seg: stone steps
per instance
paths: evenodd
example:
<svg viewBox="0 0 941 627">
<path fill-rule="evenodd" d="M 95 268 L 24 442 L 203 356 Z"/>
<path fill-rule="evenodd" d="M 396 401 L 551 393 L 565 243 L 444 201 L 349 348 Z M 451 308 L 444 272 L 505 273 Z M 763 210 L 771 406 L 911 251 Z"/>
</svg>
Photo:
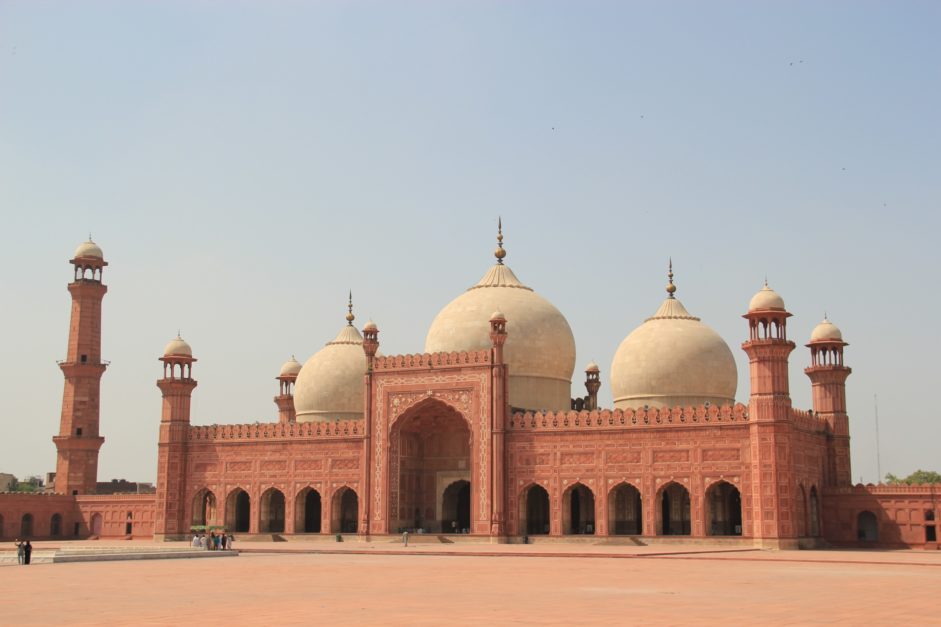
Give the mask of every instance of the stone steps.
<svg viewBox="0 0 941 627">
<path fill-rule="evenodd" d="M 214 551 L 184 547 L 73 547 L 65 549 L 51 549 L 33 550 L 30 564 L 68 563 L 85 562 L 131 560 L 211 558 L 232 557 L 238 556 L 238 551 Z M 0 566 L 19 565 L 15 551 L 0 552 Z"/>
</svg>

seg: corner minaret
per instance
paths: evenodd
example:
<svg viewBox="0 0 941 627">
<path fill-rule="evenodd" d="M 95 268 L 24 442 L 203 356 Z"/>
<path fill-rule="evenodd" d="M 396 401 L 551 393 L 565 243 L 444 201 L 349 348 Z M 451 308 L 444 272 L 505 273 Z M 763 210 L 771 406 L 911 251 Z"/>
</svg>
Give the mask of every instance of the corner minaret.
<svg viewBox="0 0 941 627">
<path fill-rule="evenodd" d="M 813 411 L 819 418 L 826 421 L 828 426 L 828 462 L 826 479 L 827 485 L 844 486 L 851 486 L 852 480 L 849 441 L 849 423 L 846 407 L 845 382 L 851 372 L 844 364 L 843 357 L 844 347 L 848 345 L 843 339 L 840 329 L 826 318 L 812 330 L 810 342 L 806 345 L 811 351 L 811 366 L 804 370 L 812 383 Z"/>
<path fill-rule="evenodd" d="M 296 414 L 294 406 L 293 390 L 297 377 L 301 370 L 302 366 L 292 354 L 292 358 L 283 364 L 277 378 L 279 382 L 279 395 L 273 399 L 278 408 L 279 418 L 280 423 L 296 422 Z"/>
<path fill-rule="evenodd" d="M 68 286 L 72 299 L 69 339 L 66 359 L 59 363 L 65 378 L 59 434 L 53 438 L 57 451 L 55 491 L 62 494 L 94 494 L 96 487 L 99 450 L 105 439 L 99 435 L 100 403 L 100 380 L 107 366 L 101 359 L 101 303 L 108 289 L 102 282 L 103 268 L 109 264 L 104 260 L 102 251 L 90 238 L 79 246 L 70 262 L 74 267 L 73 281 Z"/>
<path fill-rule="evenodd" d="M 163 378 L 157 381 L 163 397 L 159 434 L 155 528 L 154 536 L 156 540 L 183 540 L 190 527 L 185 523 L 185 480 L 187 449 L 190 421 L 191 395 L 198 383 L 192 378 L 192 365 L 196 360 L 193 356 L 191 347 L 179 335 L 168 343 L 160 360 L 163 364 Z"/>
<path fill-rule="evenodd" d="M 765 283 L 764 287 L 751 299 L 748 312 L 744 316 L 749 322 L 749 339 L 741 345 L 750 360 L 750 389 L 749 409 L 751 452 L 751 482 L 750 515 L 745 515 L 751 526 L 751 534 L 769 548 L 797 548 L 796 505 L 793 493 L 795 482 L 790 420 L 792 409 L 789 393 L 788 357 L 796 345 L 787 339 L 786 323 L 791 314 L 786 311 L 783 299 Z"/>
</svg>

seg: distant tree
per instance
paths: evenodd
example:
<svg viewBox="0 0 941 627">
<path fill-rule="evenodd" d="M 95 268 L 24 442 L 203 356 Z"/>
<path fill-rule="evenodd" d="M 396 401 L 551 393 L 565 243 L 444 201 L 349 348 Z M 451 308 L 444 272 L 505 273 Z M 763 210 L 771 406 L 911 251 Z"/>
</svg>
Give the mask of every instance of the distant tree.
<svg viewBox="0 0 941 627">
<path fill-rule="evenodd" d="M 23 480 L 18 481 L 12 491 L 30 493 L 41 491 L 43 484 L 42 478 L 38 475 L 32 475 Z"/>
<path fill-rule="evenodd" d="M 941 483 L 941 474 L 934 471 L 926 471 L 919 469 L 905 478 L 900 478 L 889 472 L 885 478 L 886 483 L 893 485 L 914 485 L 934 483 Z"/>
</svg>

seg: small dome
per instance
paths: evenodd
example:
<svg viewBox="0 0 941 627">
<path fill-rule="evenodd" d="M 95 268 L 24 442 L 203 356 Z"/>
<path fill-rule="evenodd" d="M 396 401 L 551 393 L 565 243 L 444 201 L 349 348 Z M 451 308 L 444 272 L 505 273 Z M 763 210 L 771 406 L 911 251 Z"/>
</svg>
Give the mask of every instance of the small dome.
<svg viewBox="0 0 941 627">
<path fill-rule="evenodd" d="M 167 357 L 175 356 L 192 357 L 192 351 L 191 346 L 178 335 L 178 336 L 169 342 L 164 349 L 164 356 Z"/>
<path fill-rule="evenodd" d="M 671 293 L 655 314 L 627 336 L 619 346 L 611 366 L 610 378 L 615 407 L 622 409 L 635 408 L 647 405 L 661 407 L 699 405 L 707 402 L 720 405 L 733 403 L 737 385 L 737 372 L 734 358 L 727 344 L 715 331 L 690 314 Z"/>
<path fill-rule="evenodd" d="M 310 422 L 339 419 L 358 419 L 363 417 L 363 390 L 367 361 L 362 345 L 363 339 L 359 331 L 350 324 L 346 324 L 335 338 L 307 360 L 300 370 L 295 383 L 294 404 L 298 422 Z"/>
<path fill-rule="evenodd" d="M 296 359 L 292 354 L 291 359 L 285 362 L 280 369 L 279 376 L 285 376 L 296 375 L 301 371 L 302 366 Z"/>
<path fill-rule="evenodd" d="M 89 240 L 79 245 L 76 250 L 73 258 L 92 258 L 103 259 L 103 253 L 100 247 L 89 238 Z"/>
<path fill-rule="evenodd" d="M 490 319 L 492 321 L 502 320 L 506 320 L 506 317 L 501 311 L 497 310 L 498 311 L 495 311 L 491 314 Z"/>
<path fill-rule="evenodd" d="M 592 361 L 587 365 L 585 371 L 588 372 L 594 373 L 596 372 L 600 372 L 600 368 L 599 368 L 598 364 Z"/>
<path fill-rule="evenodd" d="M 811 334 L 811 342 L 822 341 L 835 341 L 842 342 L 843 340 L 840 329 L 825 317 L 823 321 L 814 328 Z"/>
<path fill-rule="evenodd" d="M 749 304 L 749 311 L 779 310 L 784 311 L 785 305 L 782 297 L 776 292 L 770 288 L 766 282 L 761 290 L 758 291 L 752 298 Z"/>
<path fill-rule="evenodd" d="M 366 331 L 377 331 L 378 329 L 376 323 L 371 320 L 369 320 L 364 326 L 363 330 Z"/>
</svg>

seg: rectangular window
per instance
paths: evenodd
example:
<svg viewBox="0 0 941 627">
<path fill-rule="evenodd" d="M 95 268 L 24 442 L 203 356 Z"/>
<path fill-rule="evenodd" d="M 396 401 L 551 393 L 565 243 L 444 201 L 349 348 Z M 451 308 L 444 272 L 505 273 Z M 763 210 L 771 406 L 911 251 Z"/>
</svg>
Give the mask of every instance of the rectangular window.
<svg viewBox="0 0 941 627">
<path fill-rule="evenodd" d="M 87 363 L 87 355 L 83 354 L 80 358 L 81 363 Z"/>
<path fill-rule="evenodd" d="M 76 429 L 76 436 L 82 436 L 83 431 L 81 427 L 77 428 Z"/>
<path fill-rule="evenodd" d="M 926 542 L 937 542 L 936 535 L 936 525 L 926 525 L 925 529 L 926 535 Z"/>
<path fill-rule="evenodd" d="M 925 520 L 926 521 L 934 521 L 935 519 L 935 512 L 932 510 L 925 510 L 924 514 Z"/>
</svg>

